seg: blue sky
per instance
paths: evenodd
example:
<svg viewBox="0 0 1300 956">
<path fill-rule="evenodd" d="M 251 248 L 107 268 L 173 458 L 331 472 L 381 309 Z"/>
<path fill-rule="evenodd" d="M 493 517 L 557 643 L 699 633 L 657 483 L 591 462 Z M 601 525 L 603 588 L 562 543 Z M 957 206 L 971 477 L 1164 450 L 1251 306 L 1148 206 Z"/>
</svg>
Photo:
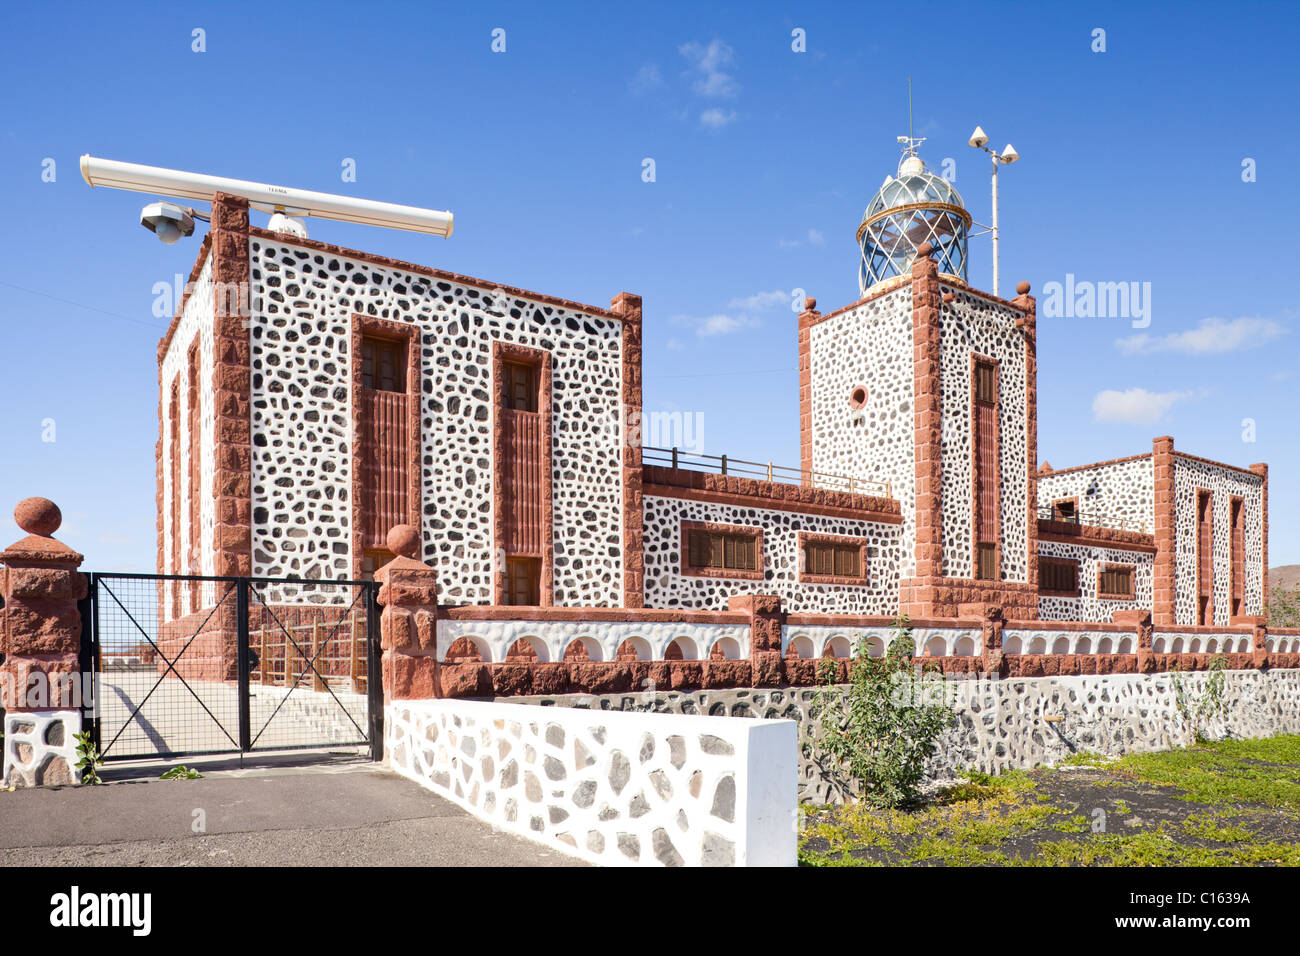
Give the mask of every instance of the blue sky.
<svg viewBox="0 0 1300 956">
<path fill-rule="evenodd" d="M 899 161 L 895 137 L 907 132 L 907 75 L 914 77 L 914 124 L 931 168 L 954 160 L 957 185 L 977 221 L 989 219 L 988 166 L 965 142 L 976 123 L 1023 157 L 1001 175 L 1002 293 L 1026 278 L 1038 295 L 1049 281 L 1150 282 L 1151 326 L 1137 330 L 1127 318 L 1039 318 L 1039 455 L 1058 467 L 1149 451 L 1154 435 L 1173 434 L 1180 449 L 1234 464 L 1271 463 L 1271 564 L 1300 563 L 1300 438 L 1294 286 L 1300 133 L 1292 110 L 1300 16 L 1293 4 L 927 4 L 904 17 L 896 4 L 441 5 L 368 3 L 283 4 L 57 4 L 7 9 L 0 19 L 0 60 L 4 89 L 0 240 L 0 539 L 16 540 L 11 504 L 33 493 L 52 497 L 65 511 L 64 537 L 98 570 L 152 570 L 155 548 L 156 344 L 168 321 L 152 315 L 156 284 L 190 272 L 198 238 L 165 247 L 135 223 L 146 196 L 87 188 L 76 168 L 80 153 L 444 209 L 458 216 L 451 240 L 312 219 L 312 237 L 603 306 L 622 289 L 644 296 L 646 409 L 701 413 L 706 452 L 798 465 L 795 289 L 815 295 L 824 312 L 857 298 L 855 231 L 867 200 Z M 971 282 L 991 287 L 989 240 L 972 239 Z M 505 53 L 491 51 L 493 29 L 505 29 Z M 791 50 L 794 29 L 806 31 L 806 53 Z M 356 182 L 340 180 L 345 159 L 356 161 Z M 1106 52 L 1092 52 L 1094 29 L 1105 29 Z M 206 52 L 193 52 L 193 29 L 203 29 Z M 1256 182 L 1242 182 L 1244 160 L 1254 160 Z M 1243 418 L 1255 421 L 1255 442 L 1243 441 Z M 642 181 L 644 159 L 654 159 L 655 181 Z"/>
</svg>

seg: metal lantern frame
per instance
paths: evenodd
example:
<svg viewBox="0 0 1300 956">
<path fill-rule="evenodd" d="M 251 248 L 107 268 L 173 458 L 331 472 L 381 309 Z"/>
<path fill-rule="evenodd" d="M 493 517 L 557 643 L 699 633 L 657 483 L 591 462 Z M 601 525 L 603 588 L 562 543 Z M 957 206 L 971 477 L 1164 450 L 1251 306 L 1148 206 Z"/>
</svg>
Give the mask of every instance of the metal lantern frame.
<svg viewBox="0 0 1300 956">
<path fill-rule="evenodd" d="M 957 190 L 945 180 L 926 171 L 889 178 L 869 204 L 856 236 L 861 252 L 859 276 L 860 291 L 864 294 L 872 286 L 908 271 L 922 243 L 930 242 L 939 272 L 966 281 L 969 233 L 972 221 Z"/>
</svg>

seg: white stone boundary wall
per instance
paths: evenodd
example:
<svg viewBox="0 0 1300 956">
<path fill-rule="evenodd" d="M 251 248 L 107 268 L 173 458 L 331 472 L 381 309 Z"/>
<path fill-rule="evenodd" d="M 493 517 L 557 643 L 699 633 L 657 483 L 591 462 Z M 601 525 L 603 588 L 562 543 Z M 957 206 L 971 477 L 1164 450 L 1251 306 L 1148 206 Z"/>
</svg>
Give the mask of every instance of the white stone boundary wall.
<svg viewBox="0 0 1300 956">
<path fill-rule="evenodd" d="M 722 624 L 655 622 L 603 622 L 504 620 L 443 620 L 437 622 L 437 656 L 443 661 L 452 643 L 462 637 L 474 644 L 484 662 L 503 662 L 511 646 L 521 638 L 530 642 L 542 662 L 563 660 L 565 651 L 573 641 L 579 641 L 586 647 L 590 661 L 614 661 L 620 644 L 631 640 L 641 660 L 663 660 L 666 648 L 676 640 L 684 659 L 708 660 L 714 647 L 720 645 L 724 659 L 747 659 L 750 655 L 750 627 L 746 624 Z"/>
<path fill-rule="evenodd" d="M 391 768 L 496 826 L 591 862 L 608 865 L 790 866 L 796 863 L 797 799 L 797 726 L 789 720 L 737 720 L 721 717 L 626 713 L 462 700 L 391 701 L 385 708 L 385 761 Z"/>
<path fill-rule="evenodd" d="M 867 640 L 869 657 L 881 657 L 895 638 L 895 628 L 891 625 L 842 627 L 836 626 L 807 626 L 787 625 L 782 628 L 782 656 L 787 657 L 792 643 L 799 658 L 821 658 L 829 648 L 834 657 L 852 657 L 859 640 Z M 981 653 L 982 632 L 980 628 L 914 628 L 911 634 L 917 656 L 973 656 Z"/>
<path fill-rule="evenodd" d="M 1194 733 L 1177 708 L 1175 675 L 1165 673 L 1068 676 L 991 680 L 967 677 L 934 678 L 936 693 L 927 693 L 927 699 L 948 701 L 956 713 L 955 723 L 942 735 L 936 755 L 927 766 L 927 776 L 934 782 L 953 781 L 971 769 L 992 773 L 1054 765 L 1078 751 L 1113 757 L 1193 744 Z M 810 736 L 820 733 L 816 688 L 794 687 L 660 692 L 655 694 L 570 695 L 516 699 L 523 702 L 548 704 L 547 713 L 569 708 L 606 720 L 615 711 L 731 715 L 718 718 L 748 724 L 747 718 L 785 718 L 799 723 L 799 800 L 819 804 L 844 802 L 852 790 L 832 761 L 814 747 Z M 1300 732 L 1300 669 L 1266 670 L 1224 671 L 1224 714 L 1202 728 L 1210 738 L 1250 738 Z M 1189 695 L 1200 698 L 1211 675 L 1202 671 L 1179 675 Z M 1060 722 L 1047 722 L 1046 716 L 1061 717 Z"/>
<path fill-rule="evenodd" d="M 80 710 L 45 710 L 4 713 L 3 785 L 19 788 L 77 784 L 80 780 L 80 772 L 75 768 L 78 762 L 76 734 L 82 731 L 82 714 Z"/>
</svg>

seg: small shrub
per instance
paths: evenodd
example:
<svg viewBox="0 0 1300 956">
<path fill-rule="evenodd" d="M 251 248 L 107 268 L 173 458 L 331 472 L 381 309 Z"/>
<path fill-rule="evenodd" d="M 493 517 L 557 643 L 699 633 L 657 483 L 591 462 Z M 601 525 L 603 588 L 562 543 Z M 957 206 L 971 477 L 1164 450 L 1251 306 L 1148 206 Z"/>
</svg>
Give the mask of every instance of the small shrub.
<svg viewBox="0 0 1300 956">
<path fill-rule="evenodd" d="M 91 739 L 90 731 L 84 731 L 73 736 L 77 740 L 76 752 L 79 758 L 76 767 L 81 772 L 81 784 L 86 785 L 98 785 L 104 783 L 97 773 L 97 767 L 103 765 L 103 760 L 95 744 Z"/>
<path fill-rule="evenodd" d="M 850 666 L 848 687 L 841 692 L 834 687 L 839 662 L 829 658 L 819 667 L 817 704 L 822 713 L 822 729 L 813 746 L 829 756 L 856 784 L 859 798 L 872 806 L 894 808 L 914 803 L 919 796 L 926 762 L 934 755 L 940 735 L 956 719 L 953 710 L 942 700 L 935 701 L 934 689 L 944 690 L 942 683 L 925 680 L 915 660 L 915 645 L 905 616 L 895 626 L 893 640 L 883 658 L 870 658 L 865 640 L 858 640 Z"/>
<path fill-rule="evenodd" d="M 1194 740 L 1198 742 L 1206 742 L 1204 730 L 1207 723 L 1226 712 L 1225 696 L 1227 659 L 1217 655 L 1210 663 L 1204 688 L 1199 694 L 1192 691 L 1187 685 L 1176 663 L 1171 673 L 1175 694 L 1176 706 Z"/>
<path fill-rule="evenodd" d="M 199 779 L 203 775 L 195 769 L 186 767 L 185 765 L 178 765 L 163 773 L 159 779 L 172 780 L 182 780 Z"/>
</svg>

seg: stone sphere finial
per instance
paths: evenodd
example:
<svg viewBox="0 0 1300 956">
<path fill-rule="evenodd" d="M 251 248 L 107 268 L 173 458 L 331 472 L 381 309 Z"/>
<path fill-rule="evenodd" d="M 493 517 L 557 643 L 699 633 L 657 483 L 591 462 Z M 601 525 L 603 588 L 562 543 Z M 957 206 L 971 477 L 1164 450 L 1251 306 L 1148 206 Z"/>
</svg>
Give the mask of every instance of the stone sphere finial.
<svg viewBox="0 0 1300 956">
<path fill-rule="evenodd" d="M 389 550 L 396 556 L 412 558 L 416 557 L 421 544 L 419 535 L 411 525 L 401 524 L 393 527 L 388 533 L 386 541 Z"/>
<path fill-rule="evenodd" d="M 1018 295 L 1025 295 L 1029 293 L 1031 286 L 1029 282 L 1025 281 L 1021 281 L 1016 287 Z"/>
<path fill-rule="evenodd" d="M 14 511 L 14 519 L 19 528 L 28 534 L 49 537 L 60 527 L 62 520 L 61 510 L 51 500 L 41 497 L 29 497 L 19 502 Z"/>
<path fill-rule="evenodd" d="M 926 258 L 930 257 L 933 251 L 933 247 L 931 243 L 927 241 L 922 243 L 917 249 L 917 257 Z"/>
<path fill-rule="evenodd" d="M 815 297 L 807 296 L 804 302 L 804 307 L 806 311 L 814 311 L 816 308 L 817 301 Z"/>
</svg>

